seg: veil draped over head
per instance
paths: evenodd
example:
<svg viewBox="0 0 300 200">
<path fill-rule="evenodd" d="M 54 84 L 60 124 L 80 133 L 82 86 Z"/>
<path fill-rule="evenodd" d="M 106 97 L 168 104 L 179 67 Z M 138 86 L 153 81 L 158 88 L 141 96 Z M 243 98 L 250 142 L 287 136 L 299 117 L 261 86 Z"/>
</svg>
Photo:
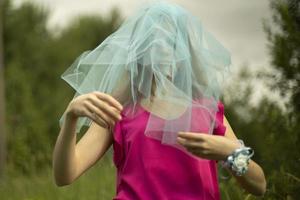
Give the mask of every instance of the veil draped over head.
<svg viewBox="0 0 300 200">
<path fill-rule="evenodd" d="M 118 100 L 124 107 L 129 106 L 126 115 L 133 118 L 138 112 L 137 105 L 150 105 L 153 99 L 154 104 L 148 107 L 149 116 L 145 132 L 146 136 L 159 140 L 163 144 L 171 145 L 183 150 L 181 146 L 176 143 L 176 139 L 178 131 L 189 132 L 198 132 L 212 134 L 213 129 L 217 126 L 215 116 L 218 109 L 218 103 L 221 93 L 221 86 L 225 76 L 230 69 L 231 59 L 229 51 L 218 42 L 212 34 L 205 30 L 198 18 L 179 5 L 162 1 L 156 1 L 142 6 L 113 33 L 106 38 L 101 44 L 94 49 L 82 53 L 75 62 L 60 76 L 76 90 L 74 97 L 94 91 L 98 91 L 109 94 Z M 80 117 L 77 123 L 76 132 L 79 132 L 82 126 L 89 126 L 92 120 L 87 117 Z M 197 129 L 191 125 L 192 120 L 198 120 Z M 64 118 L 64 114 L 60 120 L 60 127 Z"/>
</svg>

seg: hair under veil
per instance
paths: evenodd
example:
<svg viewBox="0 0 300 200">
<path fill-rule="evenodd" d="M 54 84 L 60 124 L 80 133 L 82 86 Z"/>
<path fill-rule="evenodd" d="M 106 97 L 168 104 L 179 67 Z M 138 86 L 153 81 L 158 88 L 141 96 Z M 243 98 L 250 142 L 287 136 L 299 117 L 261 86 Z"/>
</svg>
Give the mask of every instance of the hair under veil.
<svg viewBox="0 0 300 200">
<path fill-rule="evenodd" d="M 115 32 L 110 35 L 96 48 L 82 53 L 75 62 L 60 76 L 76 90 L 74 97 L 94 91 L 100 91 L 111 95 L 115 98 L 125 107 L 130 107 L 125 114 L 129 117 L 135 117 L 138 112 L 137 106 L 142 102 L 151 102 L 152 98 L 160 102 L 161 107 L 152 107 L 148 109 L 149 117 L 145 131 L 145 135 L 151 138 L 159 140 L 163 144 L 170 145 L 179 149 L 187 151 L 176 142 L 177 133 L 181 131 L 198 132 L 212 134 L 214 128 L 219 125 L 214 118 L 218 109 L 218 103 L 221 93 L 221 89 L 226 73 L 230 70 L 231 60 L 229 51 L 218 42 L 212 34 L 205 30 L 198 18 L 189 13 L 186 9 L 178 5 L 161 1 L 146 4 L 141 7 L 118 28 Z M 80 117 L 77 123 L 76 132 L 79 132 L 82 126 L 89 126 L 92 120 L 87 117 Z M 196 128 L 190 125 L 192 120 L 197 120 L 200 126 Z M 64 115 L 60 119 L 61 126 Z"/>
</svg>

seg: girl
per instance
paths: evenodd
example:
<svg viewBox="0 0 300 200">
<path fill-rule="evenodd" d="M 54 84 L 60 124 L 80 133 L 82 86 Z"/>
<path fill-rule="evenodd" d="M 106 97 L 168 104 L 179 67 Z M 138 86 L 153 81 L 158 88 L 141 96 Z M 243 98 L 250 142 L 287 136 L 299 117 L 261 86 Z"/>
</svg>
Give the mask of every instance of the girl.
<svg viewBox="0 0 300 200">
<path fill-rule="evenodd" d="M 238 140 L 224 114 L 224 104 L 219 100 L 220 92 L 220 77 L 224 77 L 224 72 L 230 64 L 230 54 L 213 36 L 202 27 L 200 21 L 180 6 L 164 2 L 157 2 L 144 6 L 134 15 L 125 21 L 121 27 L 92 51 L 84 52 L 62 76 L 77 92 L 60 120 L 61 129 L 53 153 L 53 165 L 55 181 L 58 186 L 70 184 L 103 157 L 106 151 L 113 145 L 113 160 L 117 170 L 116 193 L 115 200 L 153 199 L 190 200 L 199 199 L 206 200 L 220 200 L 216 166 L 218 160 L 233 174 L 244 189 L 255 195 L 263 195 L 266 189 L 266 181 L 261 167 L 252 160 L 253 150 Z M 90 127 L 76 145 L 76 135 L 85 124 Z"/>
</svg>

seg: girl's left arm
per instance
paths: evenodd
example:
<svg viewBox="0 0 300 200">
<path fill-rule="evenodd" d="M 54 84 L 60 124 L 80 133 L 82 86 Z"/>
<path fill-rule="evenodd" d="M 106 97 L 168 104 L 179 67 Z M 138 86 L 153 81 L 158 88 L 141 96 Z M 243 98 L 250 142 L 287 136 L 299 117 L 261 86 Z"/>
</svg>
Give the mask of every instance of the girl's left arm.
<svg viewBox="0 0 300 200">
<path fill-rule="evenodd" d="M 226 160 L 227 156 L 231 154 L 234 150 L 240 146 L 240 144 L 237 139 L 229 123 L 224 114 L 223 123 L 226 127 L 225 136 L 203 134 L 199 133 L 187 132 L 179 132 L 178 135 L 177 142 L 185 147 L 189 151 L 195 155 L 204 158 L 214 160 Z M 250 159 L 247 172 L 242 176 L 237 176 L 232 172 L 232 174 L 243 188 L 249 192 L 257 196 L 263 196 L 266 190 L 266 182 L 263 170 L 257 163 Z"/>
<path fill-rule="evenodd" d="M 247 172 L 242 176 L 236 176 L 231 170 L 231 173 L 236 179 L 243 188 L 249 192 L 253 194 L 258 196 L 262 196 L 265 194 L 266 190 L 266 181 L 263 170 L 262 169 L 256 162 L 250 159 Z M 223 122 L 226 127 L 226 131 L 224 136 L 228 138 L 233 140 L 237 140 L 237 138 L 232 129 L 224 114 Z"/>
</svg>

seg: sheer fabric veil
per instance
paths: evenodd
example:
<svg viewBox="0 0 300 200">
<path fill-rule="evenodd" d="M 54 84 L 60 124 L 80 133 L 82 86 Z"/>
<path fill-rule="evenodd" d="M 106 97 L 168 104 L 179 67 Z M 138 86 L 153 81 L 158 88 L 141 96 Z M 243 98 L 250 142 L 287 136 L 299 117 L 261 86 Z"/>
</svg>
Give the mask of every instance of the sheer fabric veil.
<svg viewBox="0 0 300 200">
<path fill-rule="evenodd" d="M 176 144 L 176 138 L 179 131 L 199 132 L 211 134 L 216 126 L 215 116 L 218 109 L 218 102 L 222 93 L 221 89 L 226 77 L 230 73 L 231 57 L 230 53 L 211 33 L 204 29 L 200 20 L 182 7 L 176 4 L 162 1 L 156 1 L 142 6 L 131 16 L 124 21 L 119 28 L 94 49 L 83 52 L 60 77 L 71 85 L 76 92 L 74 98 L 80 95 L 95 91 L 103 92 L 111 95 L 115 98 L 125 107 L 130 107 L 126 113 L 129 117 L 134 117 L 138 112 L 137 105 L 150 105 L 151 101 L 157 102 L 156 106 L 147 106 L 147 111 L 150 113 L 145 132 L 145 136 L 158 140 L 165 145 L 169 145 L 185 151 L 180 145 Z M 83 127 L 91 125 L 91 119 L 82 116 L 77 122 L 76 133 Z M 195 119 L 195 113 L 197 113 L 198 127 L 193 127 L 191 122 Z M 64 119 L 64 115 L 61 116 L 60 125 Z"/>
</svg>

